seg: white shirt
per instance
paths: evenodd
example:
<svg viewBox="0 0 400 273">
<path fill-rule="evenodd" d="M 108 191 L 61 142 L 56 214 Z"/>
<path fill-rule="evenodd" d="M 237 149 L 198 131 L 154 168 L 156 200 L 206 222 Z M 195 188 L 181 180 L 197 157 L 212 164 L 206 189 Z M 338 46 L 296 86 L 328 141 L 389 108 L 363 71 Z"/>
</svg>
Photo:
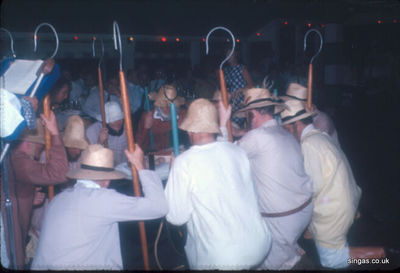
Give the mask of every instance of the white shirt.
<svg viewBox="0 0 400 273">
<path fill-rule="evenodd" d="M 116 166 L 120 164 L 120 163 L 127 162 L 127 159 L 124 150 L 129 148 L 128 147 L 126 132 L 126 128 L 125 127 L 123 133 L 119 136 L 108 135 L 108 148 L 109 148 L 113 151 L 114 157 L 114 166 Z M 95 122 L 86 129 L 86 135 L 91 145 L 92 144 L 96 144 L 98 140 L 98 137 L 102 128 L 102 123 L 100 122 Z"/>
<path fill-rule="evenodd" d="M 269 250 L 271 243 L 270 233 L 259 212 L 253 179 L 251 175 L 249 162 L 244 152 L 239 147 L 228 142 L 214 142 L 209 144 L 192 146 L 190 149 L 178 156 L 175 160 L 169 176 L 165 191 L 170 210 L 166 218 L 171 223 L 177 225 L 187 224 L 188 236 L 185 248 L 186 255 L 191 269 L 248 269 L 262 262 Z"/>
<path fill-rule="evenodd" d="M 145 197 L 131 197 L 106 188 L 87 187 L 87 183 L 78 183 L 72 188 L 67 189 L 54 197 L 47 207 L 37 251 L 32 264 L 32 270 L 122 270 L 122 264 L 118 225 L 118 221 L 145 220 L 159 218 L 164 216 L 168 210 L 161 181 L 153 171 L 143 170 L 139 174 Z"/>
</svg>

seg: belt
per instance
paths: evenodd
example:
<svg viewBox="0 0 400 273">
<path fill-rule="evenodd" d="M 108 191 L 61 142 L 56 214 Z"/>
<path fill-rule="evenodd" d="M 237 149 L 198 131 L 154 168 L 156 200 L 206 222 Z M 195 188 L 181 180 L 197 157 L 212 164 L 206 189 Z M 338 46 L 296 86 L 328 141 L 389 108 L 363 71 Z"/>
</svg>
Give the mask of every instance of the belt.
<svg viewBox="0 0 400 273">
<path fill-rule="evenodd" d="M 264 217 L 281 217 L 290 215 L 298 212 L 303 209 L 312 202 L 312 197 L 310 197 L 307 201 L 300 206 L 292 210 L 287 211 L 278 213 L 269 213 L 261 212 L 261 215 Z"/>
</svg>

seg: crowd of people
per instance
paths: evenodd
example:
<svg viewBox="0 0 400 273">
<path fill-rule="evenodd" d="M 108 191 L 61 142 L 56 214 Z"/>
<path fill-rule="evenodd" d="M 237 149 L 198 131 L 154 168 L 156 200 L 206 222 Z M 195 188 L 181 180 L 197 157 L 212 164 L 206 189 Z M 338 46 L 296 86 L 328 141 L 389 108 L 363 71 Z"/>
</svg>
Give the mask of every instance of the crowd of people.
<svg viewBox="0 0 400 273">
<path fill-rule="evenodd" d="M 315 106 L 306 106 L 307 88 L 302 81 L 294 81 L 292 76 L 284 85 L 270 80 L 254 81 L 246 67 L 238 62 L 237 55 L 233 54 L 224 71 L 230 103 L 228 107 L 223 105 L 219 88 L 217 66 L 204 73 L 188 71 L 182 78 L 159 67 L 151 75 L 145 66 L 129 71 L 126 77 L 135 147 L 134 153 L 129 150 L 118 74 L 108 74 L 104 83 L 104 103 L 105 121 L 102 120 L 99 88 L 95 72 L 83 69 L 79 78 L 73 78 L 71 68 L 62 68 L 62 75 L 50 90 L 51 110 L 49 118 L 42 114 L 42 105 L 33 99 L 27 100 L 40 116 L 34 129 L 24 131 L 12 145 L 6 160 L 10 198 L 12 202 L 12 227 L 6 219 L 6 209 L 2 201 L 2 246 L 2 264 L 9 268 L 16 259 L 17 269 L 52 270 L 123 270 L 118 222 L 164 218 L 172 225 L 187 225 L 185 252 L 190 269 L 257 269 L 280 270 L 301 268 L 303 259 L 307 254 L 297 243 L 301 236 L 314 241 L 322 266 L 331 269 L 346 268 L 350 258 L 382 258 L 385 254 L 382 248 L 349 246 L 346 235 L 352 224 L 360 216 L 357 209 L 361 196 L 361 190 L 354 178 L 350 164 L 340 146 L 337 132 L 330 117 Z M 133 174 L 124 167 L 131 163 L 137 170 L 143 191 L 143 197 L 132 197 L 108 188 L 111 181 L 125 179 Z M 181 153 L 168 163 L 154 163 L 154 156 L 171 156 L 173 143 L 170 106 L 173 101 L 177 110 L 178 133 Z M 56 195 L 50 200 L 44 196 L 44 187 L 54 185 Z M 46 155 L 44 150 L 45 130 L 51 134 L 51 146 Z M 232 123 L 233 142 L 228 141 L 228 122 Z M 160 175 L 161 164 L 168 165 L 167 176 Z M 10 231 L 14 239 L 10 241 Z"/>
</svg>

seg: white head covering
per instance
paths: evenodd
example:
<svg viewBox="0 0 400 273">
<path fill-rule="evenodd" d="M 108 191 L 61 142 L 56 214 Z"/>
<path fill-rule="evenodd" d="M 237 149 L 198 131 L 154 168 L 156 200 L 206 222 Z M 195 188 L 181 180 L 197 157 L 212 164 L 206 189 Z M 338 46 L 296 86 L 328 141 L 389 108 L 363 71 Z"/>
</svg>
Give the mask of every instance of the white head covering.
<svg viewBox="0 0 400 273">
<path fill-rule="evenodd" d="M 108 124 L 115 121 L 119 120 L 124 119 L 124 115 L 120 104 L 118 102 L 114 101 L 110 101 L 106 103 L 105 102 L 105 107 L 106 123 Z M 97 119 L 98 121 L 102 121 L 101 114 L 97 114 Z"/>
</svg>

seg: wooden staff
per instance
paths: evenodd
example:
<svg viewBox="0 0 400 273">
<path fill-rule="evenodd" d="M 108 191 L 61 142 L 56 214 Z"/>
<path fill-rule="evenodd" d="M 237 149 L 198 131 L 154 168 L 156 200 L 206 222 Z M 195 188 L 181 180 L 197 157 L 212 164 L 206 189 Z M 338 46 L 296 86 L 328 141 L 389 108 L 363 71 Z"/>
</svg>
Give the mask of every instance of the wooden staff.
<svg viewBox="0 0 400 273">
<path fill-rule="evenodd" d="M 307 101 L 306 106 L 310 109 L 311 109 L 312 103 L 312 95 L 313 69 L 313 63 L 314 59 L 318 56 L 322 49 L 323 43 L 322 35 L 321 34 L 318 30 L 314 29 L 311 29 L 307 31 L 304 37 L 304 51 L 306 50 L 307 46 L 307 38 L 310 33 L 313 32 L 317 33 L 320 39 L 320 47 L 316 54 L 311 58 L 309 65 L 308 74 L 307 93 Z"/>
<path fill-rule="evenodd" d="M 229 105 L 228 92 L 227 94 L 226 83 L 224 78 L 224 74 L 222 69 L 219 69 L 219 75 L 220 83 L 221 95 L 224 106 L 225 107 L 227 108 Z M 228 120 L 226 126 L 227 126 L 228 134 L 228 138 L 230 142 L 233 142 L 233 138 L 232 131 L 231 122 L 232 121 Z"/>
<path fill-rule="evenodd" d="M 308 109 L 311 109 L 312 103 L 312 91 L 313 71 L 313 67 L 312 63 L 309 64 L 308 75 L 307 93 L 307 105 Z"/>
<path fill-rule="evenodd" d="M 100 65 L 98 67 L 98 74 L 99 88 L 100 106 L 101 115 L 102 121 L 102 127 L 105 128 L 106 128 L 106 119 L 105 110 L 104 93 L 102 77 L 102 73 Z M 108 148 L 108 140 L 106 139 L 104 143 L 104 147 Z"/>
<path fill-rule="evenodd" d="M 119 48 L 120 57 L 119 68 L 119 74 L 121 93 L 121 97 L 124 115 L 124 121 L 127 139 L 128 141 L 128 148 L 130 152 L 134 152 L 135 149 L 133 131 L 131 117 L 130 107 L 125 75 L 122 68 L 122 56 L 121 37 L 118 24 L 115 20 L 113 23 L 114 41 L 114 46 L 116 50 Z M 145 270 L 148 271 L 150 270 L 149 264 L 147 243 L 144 222 L 140 220 L 139 227 L 142 249 L 143 258 Z M 131 164 L 132 179 L 134 191 L 134 195 L 138 197 L 142 194 L 139 186 L 139 180 L 137 171 L 135 167 Z"/>
<path fill-rule="evenodd" d="M 51 135 L 48 129 L 46 127 L 45 129 L 45 146 L 46 158 L 46 162 L 49 162 L 50 158 L 51 139 Z M 46 118 L 50 118 L 50 95 L 48 94 L 44 97 L 43 102 L 43 107 L 44 115 Z M 54 186 L 48 186 L 48 193 L 49 201 L 51 201 L 54 196 Z"/>
</svg>

